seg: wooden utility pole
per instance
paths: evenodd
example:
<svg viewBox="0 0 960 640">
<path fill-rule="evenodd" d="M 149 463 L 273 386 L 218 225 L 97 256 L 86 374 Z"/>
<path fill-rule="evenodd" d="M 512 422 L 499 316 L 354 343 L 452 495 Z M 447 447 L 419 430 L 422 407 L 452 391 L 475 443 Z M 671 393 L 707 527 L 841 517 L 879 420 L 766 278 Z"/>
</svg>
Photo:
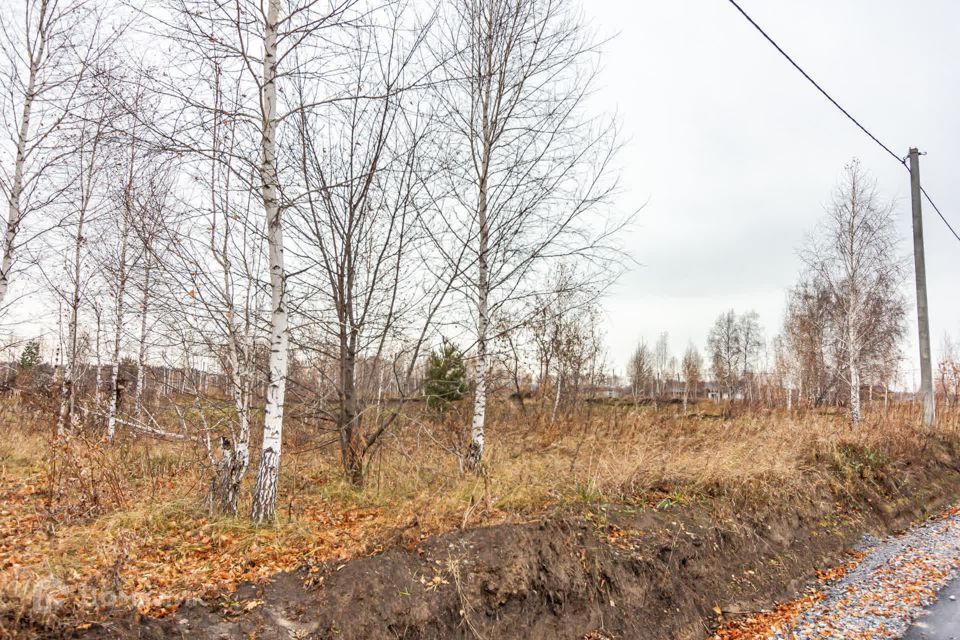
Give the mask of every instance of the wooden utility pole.
<svg viewBox="0 0 960 640">
<path fill-rule="evenodd" d="M 928 310 L 923 239 L 921 204 L 921 192 L 919 170 L 919 153 L 917 148 L 909 148 L 909 167 L 911 179 L 913 234 L 917 305 L 920 356 L 921 380 L 921 392 L 923 404 L 923 422 L 925 426 L 933 427 L 936 418 L 935 399 L 933 387 Z"/>
</svg>

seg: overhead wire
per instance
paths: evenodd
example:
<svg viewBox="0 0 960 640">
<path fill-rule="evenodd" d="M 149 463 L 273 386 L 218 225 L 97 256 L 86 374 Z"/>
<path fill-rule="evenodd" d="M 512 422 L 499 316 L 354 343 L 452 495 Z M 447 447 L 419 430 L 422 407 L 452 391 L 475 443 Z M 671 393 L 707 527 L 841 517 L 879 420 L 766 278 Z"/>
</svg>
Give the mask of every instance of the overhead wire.
<svg viewBox="0 0 960 640">
<path fill-rule="evenodd" d="M 727 0 L 770 44 L 832 104 L 865 134 L 900 164 L 909 170 L 906 160 L 898 155 L 869 130 L 835 99 L 782 48 L 735 0 Z M 955 238 L 960 242 L 960 235 L 943 214 L 922 185 L 921 191 L 926 199 Z"/>
</svg>

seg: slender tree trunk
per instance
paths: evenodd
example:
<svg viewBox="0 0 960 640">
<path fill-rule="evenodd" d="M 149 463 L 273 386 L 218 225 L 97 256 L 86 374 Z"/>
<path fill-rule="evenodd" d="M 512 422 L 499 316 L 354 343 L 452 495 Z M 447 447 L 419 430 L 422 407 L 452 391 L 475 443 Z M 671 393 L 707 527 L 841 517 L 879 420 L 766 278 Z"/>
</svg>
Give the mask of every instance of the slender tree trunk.
<svg viewBox="0 0 960 640">
<path fill-rule="evenodd" d="M 484 450 L 485 438 L 485 418 L 487 399 L 487 381 L 488 373 L 487 350 L 487 337 L 489 321 L 489 313 L 488 304 L 489 288 L 487 258 L 487 247 L 488 241 L 486 188 L 483 184 L 480 195 L 480 225 L 479 272 L 477 297 L 478 325 L 478 338 L 475 365 L 476 383 L 471 431 L 471 440 L 466 459 L 468 469 L 479 470 Z"/>
<path fill-rule="evenodd" d="M 363 476 L 362 445 L 359 439 L 359 416 L 356 392 L 356 336 L 341 335 L 340 382 L 341 404 L 339 422 L 341 457 L 345 475 L 353 486 L 363 486 Z"/>
<path fill-rule="evenodd" d="M 146 381 L 147 339 L 147 318 L 150 299 L 151 273 L 151 256 L 147 253 L 144 277 L 144 285 L 141 303 L 141 317 L 139 337 L 138 362 L 135 404 L 135 413 L 138 418 L 142 416 Z"/>
<path fill-rule="evenodd" d="M 287 351 L 288 337 L 282 224 L 276 163 L 276 139 L 277 121 L 276 114 L 277 26 L 280 0 L 269 0 L 264 37 L 264 49 L 263 80 L 261 98 L 263 130 L 261 145 L 261 160 L 262 196 L 266 215 L 271 289 L 271 349 L 268 362 L 269 378 L 265 402 L 263 442 L 253 501 L 252 517 L 257 523 L 275 519 L 277 490 L 279 479 L 284 403 L 287 369 Z"/>
<path fill-rule="evenodd" d="M 29 75 L 24 95 L 24 101 L 16 143 L 16 152 L 13 171 L 13 177 L 8 195 L 8 209 L 4 239 L 2 259 L 0 259 L 0 306 L 5 301 L 8 290 L 15 249 L 16 238 L 22 218 L 21 199 L 24 187 L 24 170 L 27 158 L 27 149 L 33 104 L 36 96 L 36 81 L 39 71 L 39 63 L 45 53 L 46 38 L 42 28 L 39 37 L 38 51 L 30 59 Z M 38 24 L 44 24 L 47 9 L 47 2 L 41 2 Z"/>
<path fill-rule="evenodd" d="M 57 436 L 63 436 L 72 421 L 74 402 L 74 388 L 76 372 L 76 360 L 78 321 L 78 312 L 80 304 L 81 270 L 81 257 L 86 207 L 82 206 L 79 212 L 76 233 L 74 239 L 73 272 L 73 288 L 70 303 L 66 352 L 66 364 L 60 391 L 60 406 L 57 425 Z"/>
<path fill-rule="evenodd" d="M 211 484 L 211 503 L 215 511 L 225 515 L 235 516 L 238 510 L 239 492 L 242 481 L 249 467 L 249 456 L 251 378 L 247 362 L 252 350 L 248 350 L 246 356 L 241 360 L 236 334 L 232 331 L 229 339 L 231 372 L 229 381 L 238 420 L 237 440 L 232 443 L 225 438 L 221 438 L 222 456 L 214 471 L 214 478 Z"/>
<path fill-rule="evenodd" d="M 128 226 L 131 211 L 125 210 L 121 233 L 117 281 L 115 292 L 116 296 L 114 312 L 115 331 L 111 354 L 111 379 L 108 412 L 107 439 L 111 442 L 115 436 L 117 419 L 122 391 L 120 384 L 119 373 L 124 313 L 123 303 L 127 275 L 126 270 L 126 257 L 129 231 Z M 129 210 L 129 193 L 127 206 Z"/>
<path fill-rule="evenodd" d="M 552 412 L 551 419 L 551 423 L 555 422 L 556 416 L 558 411 L 561 398 L 562 388 L 562 381 L 563 379 L 561 375 L 558 375 Z"/>
<path fill-rule="evenodd" d="M 222 515 L 234 516 L 238 513 L 239 490 L 249 465 L 249 413 L 248 394 L 244 392 L 235 399 L 235 406 L 238 413 L 239 428 L 237 441 L 233 442 L 221 436 L 221 457 L 214 471 L 214 476 L 211 485 L 210 498 L 214 511 Z"/>
<path fill-rule="evenodd" d="M 860 390 L 860 381 L 858 355 L 858 347 L 856 325 L 856 314 L 853 308 L 855 302 L 851 299 L 851 310 L 848 327 L 848 351 L 847 349 L 850 384 L 850 411 L 851 421 L 854 426 L 860 425 L 861 417 Z"/>
<path fill-rule="evenodd" d="M 102 407 L 102 368 L 101 345 L 101 335 L 102 331 L 101 322 L 101 310 L 98 304 L 95 307 L 96 327 L 95 332 L 95 365 L 96 367 L 94 385 L 94 399 L 95 415 L 100 416 Z"/>
</svg>

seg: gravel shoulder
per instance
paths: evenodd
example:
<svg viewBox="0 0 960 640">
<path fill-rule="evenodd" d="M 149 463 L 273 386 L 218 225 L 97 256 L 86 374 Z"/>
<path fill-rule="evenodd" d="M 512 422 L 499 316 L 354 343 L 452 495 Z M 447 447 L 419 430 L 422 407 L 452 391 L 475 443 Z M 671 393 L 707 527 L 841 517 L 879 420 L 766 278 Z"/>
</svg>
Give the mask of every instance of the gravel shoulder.
<svg viewBox="0 0 960 640">
<path fill-rule="evenodd" d="M 954 580 L 960 567 L 960 508 L 954 507 L 944 513 L 910 529 L 901 534 L 881 540 L 866 538 L 862 546 L 866 554 L 857 567 L 829 587 L 824 599 L 801 615 L 790 628 L 773 634 L 770 640 L 827 639 L 918 639 L 960 638 L 960 606 L 948 596 L 960 597 L 960 584 Z M 908 632 L 912 622 L 938 600 L 938 591 L 942 595 L 938 606 L 932 606 L 930 615 L 922 619 Z"/>
</svg>

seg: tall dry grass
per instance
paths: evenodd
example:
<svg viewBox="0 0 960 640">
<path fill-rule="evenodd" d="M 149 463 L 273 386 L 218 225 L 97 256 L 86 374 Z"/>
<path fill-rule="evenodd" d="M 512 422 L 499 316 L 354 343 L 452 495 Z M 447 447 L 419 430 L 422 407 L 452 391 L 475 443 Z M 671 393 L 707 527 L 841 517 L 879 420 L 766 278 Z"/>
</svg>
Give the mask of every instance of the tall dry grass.
<svg viewBox="0 0 960 640">
<path fill-rule="evenodd" d="M 0 620 L 27 619 L 53 625 L 71 615 L 93 615 L 119 605 L 157 613 L 188 597 L 215 597 L 244 580 L 255 580 L 298 565 L 371 553 L 393 544 L 412 544 L 425 536 L 447 529 L 526 519 L 550 509 L 578 510 L 599 502 L 623 502 L 654 509 L 679 502 L 730 496 L 743 499 L 810 490 L 811 485 L 835 483 L 858 464 L 877 468 L 914 461 L 957 443 L 960 426 L 956 413 L 943 415 L 936 434 L 921 428 L 917 406 L 869 407 L 863 425 L 853 430 L 840 410 L 786 412 L 702 403 L 685 413 L 673 405 L 660 408 L 588 405 L 558 417 L 534 404 L 522 409 L 511 402 L 495 403 L 489 416 L 488 454 L 482 475 L 462 473 L 457 455 L 467 421 L 454 413 L 440 418 L 411 414 L 395 426 L 368 461 L 366 486 L 359 489 L 343 481 L 335 445 L 322 446 L 330 437 L 292 424 L 283 464 L 277 524 L 256 528 L 244 518 L 211 517 L 202 506 L 208 479 L 203 450 L 196 444 L 163 442 L 126 435 L 109 447 L 94 433 L 82 433 L 55 444 L 50 439 L 53 414 L 8 401 L 0 402 L 0 421 L 6 434 L 0 441 Z"/>
</svg>

